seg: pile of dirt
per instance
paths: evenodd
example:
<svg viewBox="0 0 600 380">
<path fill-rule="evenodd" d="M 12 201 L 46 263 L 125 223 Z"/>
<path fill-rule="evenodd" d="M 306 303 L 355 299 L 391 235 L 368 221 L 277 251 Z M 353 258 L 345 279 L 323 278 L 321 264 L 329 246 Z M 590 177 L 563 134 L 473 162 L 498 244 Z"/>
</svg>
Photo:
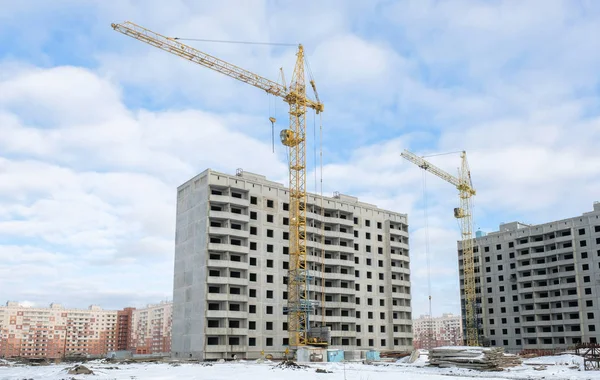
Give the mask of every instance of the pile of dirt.
<svg viewBox="0 0 600 380">
<path fill-rule="evenodd" d="M 334 373 L 331 371 L 329 371 L 325 369 L 317 368 L 316 371 L 316 373 Z"/>
<path fill-rule="evenodd" d="M 308 366 L 298 364 L 291 360 L 286 360 L 281 362 L 272 368 L 289 369 L 295 370 L 308 368 Z"/>
<path fill-rule="evenodd" d="M 87 375 L 94 374 L 93 371 L 82 365 L 76 365 L 73 367 L 68 369 L 68 374 L 73 375 Z"/>
</svg>

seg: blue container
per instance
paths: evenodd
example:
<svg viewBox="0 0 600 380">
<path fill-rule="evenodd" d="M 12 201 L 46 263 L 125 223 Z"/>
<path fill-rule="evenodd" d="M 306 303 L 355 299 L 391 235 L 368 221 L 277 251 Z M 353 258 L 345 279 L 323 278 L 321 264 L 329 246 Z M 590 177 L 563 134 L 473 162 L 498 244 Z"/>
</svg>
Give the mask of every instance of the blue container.
<svg viewBox="0 0 600 380">
<path fill-rule="evenodd" d="M 327 350 L 327 361 L 330 362 L 340 362 L 344 361 L 344 351 L 342 350 Z"/>
<path fill-rule="evenodd" d="M 380 352 L 371 350 L 366 352 L 366 360 L 371 361 L 379 361 L 380 359 Z"/>
</svg>

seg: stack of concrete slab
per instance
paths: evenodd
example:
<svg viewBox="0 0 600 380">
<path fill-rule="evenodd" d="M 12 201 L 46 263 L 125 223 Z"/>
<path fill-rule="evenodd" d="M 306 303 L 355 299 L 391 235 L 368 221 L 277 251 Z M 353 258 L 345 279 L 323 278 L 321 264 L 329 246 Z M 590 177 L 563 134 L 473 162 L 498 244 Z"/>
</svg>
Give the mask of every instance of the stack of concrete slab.
<svg viewBox="0 0 600 380">
<path fill-rule="evenodd" d="M 431 349 L 429 355 L 429 364 L 433 366 L 444 367 L 456 367 L 490 371 L 500 371 L 504 368 L 517 366 L 521 364 L 521 359 L 514 355 L 505 354 L 503 348 L 472 347 L 462 346 L 446 346 Z"/>
</svg>

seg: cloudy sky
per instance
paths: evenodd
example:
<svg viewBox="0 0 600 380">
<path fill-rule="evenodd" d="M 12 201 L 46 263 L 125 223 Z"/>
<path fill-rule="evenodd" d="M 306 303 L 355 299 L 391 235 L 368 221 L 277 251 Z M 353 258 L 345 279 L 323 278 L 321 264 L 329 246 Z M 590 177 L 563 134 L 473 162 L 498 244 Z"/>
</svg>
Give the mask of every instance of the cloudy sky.
<svg viewBox="0 0 600 380">
<path fill-rule="evenodd" d="M 456 188 L 428 174 L 425 181 L 420 169 L 399 157 L 403 148 L 424 155 L 467 150 L 477 196 L 475 200 L 475 227 L 488 232 L 509 221 L 539 223 L 578 215 L 591 210 L 593 201 L 600 200 L 600 38 L 600 4 L 594 0 L 453 1 L 304 1 L 300 7 L 281 0 L 151 1 L 0 0 L 0 302 L 11 300 L 43 305 L 56 301 L 71 307 L 85 307 L 94 303 L 110 309 L 171 299 L 176 187 L 207 167 L 232 174 L 238 167 L 286 182 L 286 161 L 280 144 L 272 154 L 270 116 L 278 117 L 277 131 L 286 126 L 285 104 L 259 90 L 115 32 L 109 24 L 129 20 L 171 37 L 303 43 L 325 108 L 323 115 L 324 188 L 327 195 L 335 190 L 410 216 L 414 316 L 427 312 L 428 276 L 425 242 L 424 193 L 428 204 L 433 313 L 459 312 L 456 243 L 460 232 L 451 210 L 458 204 Z M 276 81 L 279 67 L 291 78 L 295 47 L 193 42 L 193 46 Z M 432 157 L 430 161 L 455 174 L 461 158 L 456 154 Z M 313 127 L 319 120 L 309 115 L 310 189 L 315 189 Z"/>
</svg>

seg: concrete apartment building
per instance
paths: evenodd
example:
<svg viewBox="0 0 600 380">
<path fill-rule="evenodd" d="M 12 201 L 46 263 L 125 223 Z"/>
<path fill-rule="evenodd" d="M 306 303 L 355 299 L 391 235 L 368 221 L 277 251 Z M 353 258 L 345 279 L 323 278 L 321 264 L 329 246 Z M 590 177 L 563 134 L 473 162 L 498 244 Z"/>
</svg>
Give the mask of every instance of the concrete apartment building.
<svg viewBox="0 0 600 380">
<path fill-rule="evenodd" d="M 287 318 L 283 311 L 287 298 L 288 244 L 288 188 L 282 184 L 269 181 L 263 176 L 240 171 L 235 175 L 222 174 L 209 169 L 178 187 L 174 282 L 172 351 L 173 357 L 209 359 L 229 358 L 235 355 L 239 358 L 259 358 L 263 349 L 265 354 L 282 355 L 288 343 Z M 360 202 L 356 198 L 342 195 L 324 198 L 324 217 L 321 216 L 320 197 L 308 194 L 307 251 L 311 279 L 309 290 L 310 299 L 316 301 L 315 314 L 311 315 L 311 326 L 321 326 L 323 322 L 331 329 L 331 347 L 353 349 L 412 350 L 410 276 L 407 216 Z M 325 244 L 320 243 L 324 234 Z"/>
<path fill-rule="evenodd" d="M 597 342 L 600 338 L 600 226 L 600 203 L 596 202 L 593 210 L 577 217 L 536 225 L 527 225 L 517 222 L 501 224 L 499 230 L 476 239 L 476 283 L 480 306 L 479 314 L 482 333 L 491 346 L 503 346 L 507 351 L 538 350 L 568 347 L 581 342 Z M 464 298 L 461 242 L 458 246 L 461 292 L 464 319 Z"/>
<path fill-rule="evenodd" d="M 423 315 L 418 318 L 413 320 L 413 345 L 415 349 L 426 349 L 443 346 L 455 346 L 463 344 L 463 338 L 461 317 L 450 313 L 445 313 L 439 317 L 431 317 L 428 315 Z"/>
<path fill-rule="evenodd" d="M 88 310 L 74 309 L 66 309 L 58 304 L 51 304 L 49 308 L 35 308 L 25 307 L 15 302 L 9 302 L 4 306 L 0 306 L 0 357 L 35 357 L 60 358 L 64 356 L 82 355 L 104 355 L 106 352 L 116 350 L 117 344 L 117 312 L 104 310 L 97 306 L 90 306 Z"/>
</svg>

